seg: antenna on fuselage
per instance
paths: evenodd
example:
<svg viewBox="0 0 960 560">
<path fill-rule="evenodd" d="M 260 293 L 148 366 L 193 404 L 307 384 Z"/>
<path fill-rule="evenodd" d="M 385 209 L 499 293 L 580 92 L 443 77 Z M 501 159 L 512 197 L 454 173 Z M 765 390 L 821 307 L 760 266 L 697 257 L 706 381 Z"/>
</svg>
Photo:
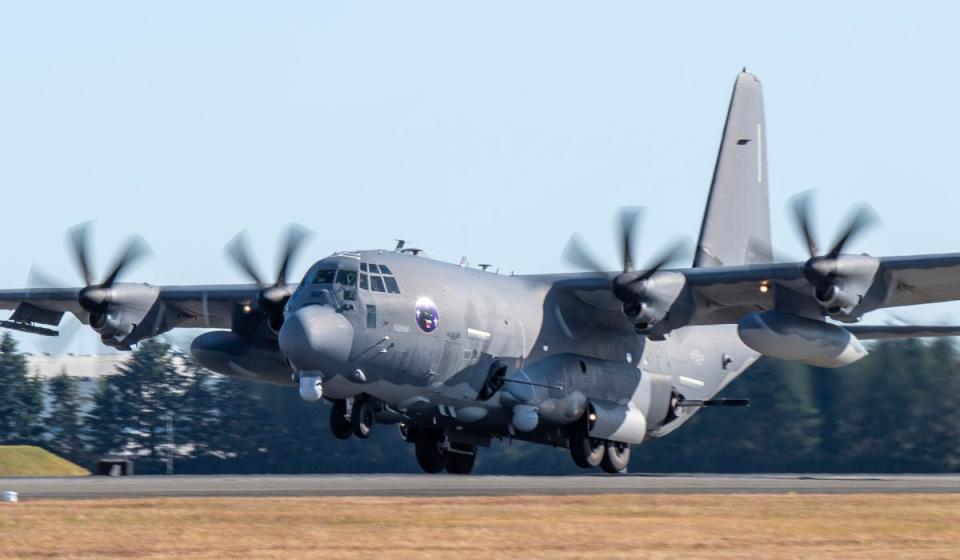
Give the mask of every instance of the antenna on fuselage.
<svg viewBox="0 0 960 560">
<path fill-rule="evenodd" d="M 405 245 L 405 240 L 401 239 L 395 239 L 396 243 L 397 242 L 395 247 L 394 252 L 401 252 Z"/>
<path fill-rule="evenodd" d="M 487 271 L 487 269 L 493 266 L 492 264 L 478 264 L 478 267 L 483 271 Z"/>
<path fill-rule="evenodd" d="M 463 256 L 460 261 L 459 264 L 460 267 L 466 267 L 470 265 L 466 256 Z"/>
</svg>

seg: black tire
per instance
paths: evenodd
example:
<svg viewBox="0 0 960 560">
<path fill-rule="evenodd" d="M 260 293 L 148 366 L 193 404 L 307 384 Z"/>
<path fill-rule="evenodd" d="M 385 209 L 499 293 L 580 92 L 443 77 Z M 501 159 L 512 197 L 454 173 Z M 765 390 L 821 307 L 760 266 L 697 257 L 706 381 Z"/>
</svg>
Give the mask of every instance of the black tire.
<svg viewBox="0 0 960 560">
<path fill-rule="evenodd" d="M 602 471 L 612 474 L 624 473 L 628 465 L 630 457 L 630 448 L 629 444 L 608 441 L 605 445 L 605 450 L 601 464 Z"/>
<path fill-rule="evenodd" d="M 581 420 L 569 429 L 568 435 L 570 452 L 575 463 L 582 468 L 588 469 L 596 467 L 601 464 L 605 455 L 605 448 L 603 440 L 590 437 L 587 431 L 585 420 Z"/>
<path fill-rule="evenodd" d="M 333 405 L 331 408 L 330 423 L 330 427 L 333 434 L 337 439 L 348 439 L 353 433 L 353 429 L 351 421 L 347 418 L 346 409 L 346 404 L 345 400 L 339 399 L 333 401 Z"/>
<path fill-rule="evenodd" d="M 466 475 L 471 474 L 476 461 L 477 449 L 475 445 L 457 444 L 451 444 L 451 449 L 448 453 L 448 457 L 446 467 L 447 472 L 451 474 Z"/>
<path fill-rule="evenodd" d="M 366 399 L 355 399 L 351 412 L 351 421 L 353 434 L 362 439 L 370 438 L 375 422 L 375 411 L 372 404 Z"/>
<path fill-rule="evenodd" d="M 444 436 L 442 432 L 438 430 L 426 429 L 420 429 L 416 431 L 415 449 L 417 461 L 423 471 L 431 474 L 442 472 L 447 465 L 449 456 L 444 445 Z"/>
</svg>

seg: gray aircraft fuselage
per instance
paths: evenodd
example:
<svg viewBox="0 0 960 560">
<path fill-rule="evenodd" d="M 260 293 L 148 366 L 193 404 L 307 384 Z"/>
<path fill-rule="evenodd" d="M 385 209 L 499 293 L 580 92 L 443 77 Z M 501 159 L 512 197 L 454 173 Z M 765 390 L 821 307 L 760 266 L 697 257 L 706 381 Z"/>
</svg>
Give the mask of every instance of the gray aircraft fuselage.
<svg viewBox="0 0 960 560">
<path fill-rule="evenodd" d="M 318 379 L 324 398 L 349 399 L 363 394 L 382 402 L 379 419 L 445 426 L 463 432 L 562 444 L 566 435 L 562 427 L 581 417 L 589 402 L 636 407 L 644 412 L 645 436 L 660 433 L 671 423 L 679 425 L 688 413 L 670 417 L 671 389 L 689 399 L 710 398 L 757 357 L 740 343 L 732 326 L 704 326 L 681 329 L 663 341 L 646 341 L 617 307 L 602 299 L 594 303 L 554 288 L 556 281 L 570 276 L 509 276 L 432 260 L 424 256 L 386 251 L 338 253 L 313 265 L 288 301 L 279 346 L 299 375 Z M 515 406 L 532 406 L 541 418 L 533 429 L 521 432 L 511 420 Z M 494 368 L 505 368 L 503 389 L 484 399 L 481 393 Z M 640 396 L 646 378 L 660 382 Z"/>
</svg>

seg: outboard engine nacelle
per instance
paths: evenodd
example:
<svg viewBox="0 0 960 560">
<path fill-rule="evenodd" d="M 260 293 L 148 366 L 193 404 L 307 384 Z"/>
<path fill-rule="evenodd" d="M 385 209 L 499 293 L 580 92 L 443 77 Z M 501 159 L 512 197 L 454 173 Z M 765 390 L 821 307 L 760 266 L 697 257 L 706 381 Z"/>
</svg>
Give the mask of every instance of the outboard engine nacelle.
<svg viewBox="0 0 960 560">
<path fill-rule="evenodd" d="M 89 313 L 88 320 L 91 327 L 100 335 L 103 343 L 112 347 L 124 349 L 141 340 L 169 330 L 164 317 L 162 306 L 159 302 L 159 288 L 144 284 L 118 284 L 106 289 L 99 289 L 102 293 L 96 293 L 102 303 L 99 308 Z"/>
</svg>

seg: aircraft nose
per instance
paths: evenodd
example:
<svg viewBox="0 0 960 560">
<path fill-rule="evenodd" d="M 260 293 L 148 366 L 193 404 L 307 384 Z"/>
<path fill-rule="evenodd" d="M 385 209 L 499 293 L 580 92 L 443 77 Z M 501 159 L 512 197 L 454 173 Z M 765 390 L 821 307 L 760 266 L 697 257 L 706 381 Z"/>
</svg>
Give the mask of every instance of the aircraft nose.
<svg viewBox="0 0 960 560">
<path fill-rule="evenodd" d="M 279 333 L 279 347 L 296 371 L 311 371 L 318 370 L 328 373 L 335 373 L 344 369 L 352 347 L 354 331 L 349 321 L 331 307 L 323 305 L 307 305 L 286 316 Z"/>
</svg>

